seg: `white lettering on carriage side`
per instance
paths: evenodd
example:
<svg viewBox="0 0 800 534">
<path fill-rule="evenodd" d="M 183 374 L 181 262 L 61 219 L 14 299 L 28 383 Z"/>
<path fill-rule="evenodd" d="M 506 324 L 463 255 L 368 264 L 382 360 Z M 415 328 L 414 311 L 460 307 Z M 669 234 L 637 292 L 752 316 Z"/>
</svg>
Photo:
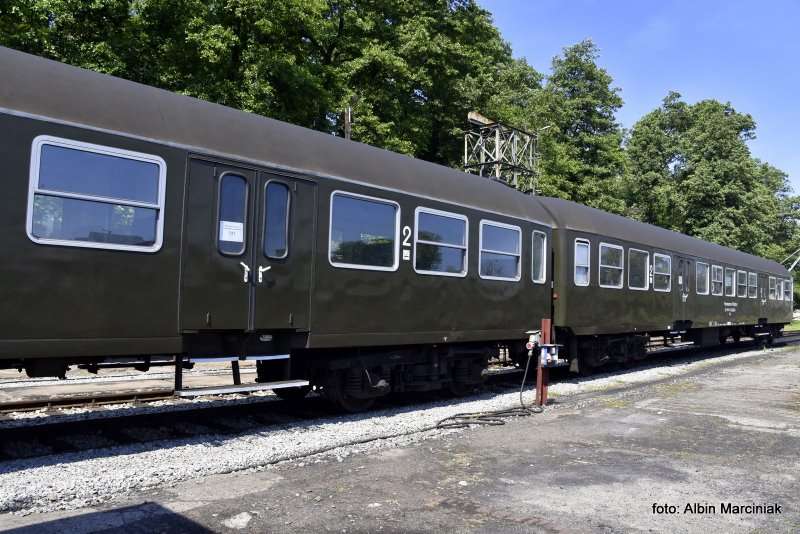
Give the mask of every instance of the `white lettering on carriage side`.
<svg viewBox="0 0 800 534">
<path fill-rule="evenodd" d="M 409 249 L 404 249 L 402 252 L 402 259 L 405 261 L 409 261 L 411 258 L 411 250 Z"/>
<path fill-rule="evenodd" d="M 403 247 L 411 247 L 411 243 L 410 241 L 412 234 L 412 230 L 409 225 L 402 228 L 403 239 L 402 244 Z"/>
<path fill-rule="evenodd" d="M 240 243 L 244 242 L 244 223 L 220 220 L 219 237 L 220 241 Z"/>
<path fill-rule="evenodd" d="M 738 302 L 724 302 L 723 304 L 724 310 L 726 313 L 731 314 L 737 312 Z"/>
</svg>

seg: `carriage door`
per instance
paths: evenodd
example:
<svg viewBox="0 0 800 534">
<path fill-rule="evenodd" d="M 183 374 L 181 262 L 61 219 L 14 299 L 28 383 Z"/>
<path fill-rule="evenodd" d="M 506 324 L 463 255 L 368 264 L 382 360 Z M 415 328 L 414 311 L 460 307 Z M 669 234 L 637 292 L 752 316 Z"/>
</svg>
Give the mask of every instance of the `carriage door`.
<svg viewBox="0 0 800 534">
<path fill-rule="evenodd" d="M 311 276 L 311 267 L 313 262 L 316 195 L 316 184 L 304 180 L 262 173 L 258 181 L 256 226 L 254 247 L 255 253 L 252 264 L 254 293 L 253 326 L 254 330 L 289 329 L 307 330 L 309 322 L 309 303 Z"/>
<path fill-rule="evenodd" d="M 314 186 L 292 179 L 271 177 L 250 169 L 196 159 L 190 161 L 185 214 L 182 264 L 181 327 L 183 331 L 212 330 L 254 331 L 258 329 L 307 328 L 311 245 L 313 226 Z"/>
<path fill-rule="evenodd" d="M 675 293 L 675 304 L 674 311 L 676 320 L 685 321 L 691 319 L 691 307 L 693 303 L 692 292 L 692 281 L 694 277 L 693 261 L 687 258 L 676 256 L 677 264 L 676 274 L 677 284 L 677 290 Z"/>
<path fill-rule="evenodd" d="M 760 313 L 759 318 L 765 318 L 769 317 L 768 302 L 768 291 L 769 283 L 767 274 L 758 273 L 758 295 L 760 306 Z"/>
</svg>

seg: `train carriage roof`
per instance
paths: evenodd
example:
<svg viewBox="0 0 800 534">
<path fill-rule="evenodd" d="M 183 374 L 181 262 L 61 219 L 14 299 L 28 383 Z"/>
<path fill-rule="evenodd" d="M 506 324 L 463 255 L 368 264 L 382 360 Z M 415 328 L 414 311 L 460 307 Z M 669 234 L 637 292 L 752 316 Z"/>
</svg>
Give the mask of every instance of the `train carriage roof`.
<svg viewBox="0 0 800 534">
<path fill-rule="evenodd" d="M 347 180 L 536 221 L 555 226 L 590 232 L 715 260 L 745 268 L 760 270 L 786 276 L 786 270 L 778 263 L 564 200 L 523 195 L 502 184 L 406 156 L 216 104 L 0 47 L 0 72 L 11 73 L 0 85 L 0 110 L 31 115 L 178 146 L 202 153 L 214 154 L 226 158 Z"/>
<path fill-rule="evenodd" d="M 685 254 L 742 268 L 762 271 L 783 276 L 787 275 L 786 269 L 777 262 L 769 260 L 652 225 L 643 223 L 573 202 L 555 198 L 537 197 L 538 201 L 549 210 L 559 227 L 576 231 L 597 234 L 635 243 L 641 243 L 653 248 L 685 253 Z"/>
</svg>

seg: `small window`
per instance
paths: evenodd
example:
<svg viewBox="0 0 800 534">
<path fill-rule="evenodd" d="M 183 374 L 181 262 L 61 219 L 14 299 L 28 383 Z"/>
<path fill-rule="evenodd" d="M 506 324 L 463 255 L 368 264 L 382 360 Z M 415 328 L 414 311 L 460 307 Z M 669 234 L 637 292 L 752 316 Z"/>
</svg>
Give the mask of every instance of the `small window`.
<svg viewBox="0 0 800 534">
<path fill-rule="evenodd" d="M 737 297 L 747 297 L 747 273 L 744 271 L 737 271 Z"/>
<path fill-rule="evenodd" d="M 532 280 L 536 283 L 544 283 L 546 279 L 547 247 L 546 248 L 547 237 L 544 232 L 534 231 L 532 235 Z"/>
<path fill-rule="evenodd" d="M 713 265 L 711 269 L 711 291 L 712 295 L 717 296 L 723 296 L 723 267 L 717 265 Z"/>
<path fill-rule="evenodd" d="M 241 255 L 245 250 L 245 221 L 247 209 L 248 183 L 246 179 L 240 175 L 228 173 L 223 175 L 220 180 L 219 191 L 218 226 L 218 250 L 225 255 Z"/>
<path fill-rule="evenodd" d="M 653 288 L 655 291 L 666 292 L 671 291 L 671 256 L 655 253 L 653 254 L 654 264 Z"/>
<path fill-rule="evenodd" d="M 161 248 L 163 229 L 164 192 L 166 177 L 166 163 L 159 157 L 135 152 L 46 136 L 40 136 L 33 141 L 27 226 L 28 235 L 35 243 L 93 248 L 154 252 Z"/>
<path fill-rule="evenodd" d="M 590 243 L 588 240 L 580 239 L 576 239 L 574 246 L 574 284 L 577 286 L 588 286 L 590 282 Z"/>
<path fill-rule="evenodd" d="M 520 280 L 521 242 L 521 228 L 491 221 L 480 221 L 479 273 L 481 278 L 497 280 L 511 280 L 516 281 Z"/>
<path fill-rule="evenodd" d="M 726 268 L 725 271 L 725 278 L 724 282 L 725 286 L 725 295 L 731 297 L 735 296 L 735 270 Z"/>
<path fill-rule="evenodd" d="M 709 294 L 709 279 L 710 275 L 708 263 L 698 262 L 696 264 L 696 294 L 707 295 Z"/>
<path fill-rule="evenodd" d="M 628 272 L 628 285 L 630 289 L 639 290 L 647 290 L 649 286 L 649 252 L 631 248 L 629 249 Z"/>
<path fill-rule="evenodd" d="M 599 248 L 599 283 L 600 287 L 609 288 L 622 288 L 623 284 L 624 268 L 624 251 L 621 246 L 604 243 L 600 243 Z"/>
<path fill-rule="evenodd" d="M 417 273 L 447 276 L 466 276 L 467 272 L 468 237 L 467 218 L 461 215 L 423 208 L 417 208 L 415 224 L 416 231 L 414 249 L 414 268 Z"/>
<path fill-rule="evenodd" d="M 396 270 L 399 262 L 399 229 L 400 207 L 396 202 L 337 191 L 331 194 L 330 230 L 329 239 L 329 260 L 331 264 L 338 267 L 390 271 Z"/>
<path fill-rule="evenodd" d="M 748 294 L 749 298 L 757 298 L 758 290 L 758 277 L 757 273 L 750 272 L 748 275 Z"/>
<path fill-rule="evenodd" d="M 793 302 L 793 280 L 784 280 L 784 300 L 789 302 Z"/>
<path fill-rule="evenodd" d="M 270 181 L 266 184 L 264 205 L 265 215 L 264 241 L 263 246 L 264 255 L 268 258 L 279 259 L 288 257 L 288 236 L 290 205 L 290 194 L 288 186 L 282 182 Z"/>
<path fill-rule="evenodd" d="M 774 276 L 770 276 L 768 280 L 769 286 L 769 299 L 771 300 L 775 300 L 776 298 L 776 279 Z"/>
</svg>

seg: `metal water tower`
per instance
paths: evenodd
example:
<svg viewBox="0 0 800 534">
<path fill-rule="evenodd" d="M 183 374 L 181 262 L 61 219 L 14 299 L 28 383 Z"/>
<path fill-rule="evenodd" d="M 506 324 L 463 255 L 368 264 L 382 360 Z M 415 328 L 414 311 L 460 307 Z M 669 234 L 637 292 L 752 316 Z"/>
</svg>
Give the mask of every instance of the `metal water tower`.
<svg viewBox="0 0 800 534">
<path fill-rule="evenodd" d="M 538 162 L 538 154 L 537 149 L 538 133 L 532 133 L 491 120 L 474 111 L 468 113 L 469 130 L 464 134 L 464 171 L 497 180 L 522 191 L 535 194 Z M 548 126 L 538 131 L 546 130 Z"/>
</svg>

